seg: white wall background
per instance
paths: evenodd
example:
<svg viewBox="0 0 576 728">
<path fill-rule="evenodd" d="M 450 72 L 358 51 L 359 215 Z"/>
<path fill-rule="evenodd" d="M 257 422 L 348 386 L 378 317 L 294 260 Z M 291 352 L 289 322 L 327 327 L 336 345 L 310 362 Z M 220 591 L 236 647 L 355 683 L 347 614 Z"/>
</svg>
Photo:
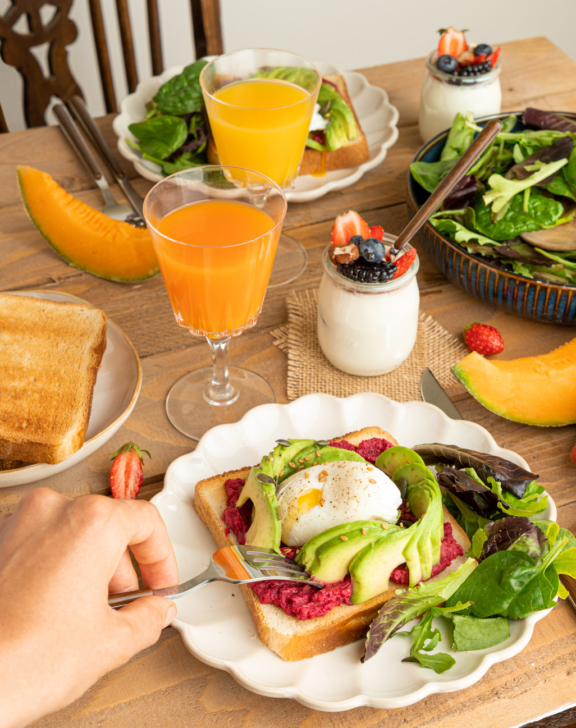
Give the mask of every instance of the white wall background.
<svg viewBox="0 0 576 728">
<path fill-rule="evenodd" d="M 546 36 L 576 60 L 576 0 L 469 0 L 465 2 L 450 0 L 221 0 L 225 50 L 261 46 L 285 48 L 300 53 L 313 60 L 327 60 L 345 68 L 359 68 L 426 55 L 436 45 L 438 28 L 449 25 L 470 29 L 469 38 L 476 42 L 486 42 L 494 46 L 506 41 L 541 35 Z M 74 0 L 71 16 L 78 26 L 79 36 L 69 48 L 69 62 L 95 116 L 102 114 L 104 110 L 87 0 Z M 188 63 L 194 58 L 189 0 L 160 0 L 161 25 L 165 67 Z M 25 128 L 21 106 L 22 86 L 18 73 L 0 60 L 0 100 L 11 131 Z M 119 101 L 126 92 L 126 88 L 114 0 L 102 0 L 117 96 Z M 136 46 L 137 63 L 140 79 L 150 74 L 145 0 L 130 0 L 129 4 Z M 36 55 L 45 66 L 46 49 L 39 49 Z M 9 0 L 0 0 L 0 15 L 10 6 Z M 50 17 L 54 9 L 45 6 L 46 18 Z"/>
</svg>

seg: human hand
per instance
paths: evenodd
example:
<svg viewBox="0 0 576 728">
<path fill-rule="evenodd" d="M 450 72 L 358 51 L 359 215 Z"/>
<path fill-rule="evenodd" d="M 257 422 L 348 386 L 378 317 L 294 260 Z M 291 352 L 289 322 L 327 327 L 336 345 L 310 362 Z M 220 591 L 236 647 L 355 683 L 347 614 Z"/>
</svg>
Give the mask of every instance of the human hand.
<svg viewBox="0 0 576 728">
<path fill-rule="evenodd" d="M 140 599 L 119 610 L 112 610 L 107 603 L 108 594 L 138 589 L 138 580 L 128 552 L 129 548 L 139 565 L 145 586 L 155 589 L 178 584 L 176 560 L 165 526 L 155 506 L 145 501 L 114 500 L 101 496 L 84 496 L 74 500 L 43 487 L 30 492 L 21 500 L 13 514 L 0 514 L 0 728 L 15 728 L 23 726 L 47 713 L 60 709 L 83 694 L 99 677 L 123 664 L 138 652 L 156 642 L 163 627 L 168 626 L 176 615 L 176 607 L 171 600 L 153 596 Z"/>
</svg>

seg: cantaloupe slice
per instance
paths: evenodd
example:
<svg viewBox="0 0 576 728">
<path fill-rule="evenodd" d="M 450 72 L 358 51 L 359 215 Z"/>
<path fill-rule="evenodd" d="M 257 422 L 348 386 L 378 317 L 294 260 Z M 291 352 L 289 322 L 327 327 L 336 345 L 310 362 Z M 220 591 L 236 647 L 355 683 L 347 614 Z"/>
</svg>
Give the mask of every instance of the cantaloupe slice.
<svg viewBox="0 0 576 728">
<path fill-rule="evenodd" d="M 17 171 L 20 188 L 25 207 L 32 221 L 54 250 L 70 264 L 96 276 L 114 281 L 131 282 L 147 279 L 158 274 L 159 269 L 150 234 L 147 229 L 141 229 L 124 222 L 113 220 L 101 212 L 76 199 L 59 186 L 49 174 L 27 166 L 18 166 Z"/>
<path fill-rule="evenodd" d="M 512 421 L 539 426 L 562 426 L 576 423 L 576 338 L 547 354 L 506 361 L 490 361 L 475 352 L 468 355 L 454 367 L 454 372 L 461 382 L 478 401 L 491 411 Z"/>
</svg>

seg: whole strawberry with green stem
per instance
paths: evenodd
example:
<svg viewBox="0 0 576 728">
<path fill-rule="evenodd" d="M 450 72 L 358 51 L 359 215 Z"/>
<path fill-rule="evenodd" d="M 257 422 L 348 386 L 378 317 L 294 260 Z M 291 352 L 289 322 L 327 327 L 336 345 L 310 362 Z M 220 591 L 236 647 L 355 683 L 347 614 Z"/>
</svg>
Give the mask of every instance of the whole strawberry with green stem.
<svg viewBox="0 0 576 728">
<path fill-rule="evenodd" d="M 489 356 L 501 353 L 504 349 L 504 343 L 500 333 L 496 328 L 484 324 L 474 323 L 467 326 L 464 331 L 464 336 L 465 342 L 470 350 L 485 356 Z"/>
<path fill-rule="evenodd" d="M 144 465 L 143 453 L 147 454 L 150 459 L 151 457 L 149 451 L 140 449 L 134 442 L 128 442 L 119 448 L 111 457 L 114 461 L 110 473 L 110 483 L 113 498 L 120 499 L 135 499 L 140 491 L 143 480 L 143 463 Z"/>
</svg>

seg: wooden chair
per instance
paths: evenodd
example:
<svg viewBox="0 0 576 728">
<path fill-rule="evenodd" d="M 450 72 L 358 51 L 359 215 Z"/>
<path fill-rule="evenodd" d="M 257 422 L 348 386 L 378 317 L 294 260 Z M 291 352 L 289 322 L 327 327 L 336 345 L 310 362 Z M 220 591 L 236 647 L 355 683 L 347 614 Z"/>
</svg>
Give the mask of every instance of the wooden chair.
<svg viewBox="0 0 576 728">
<path fill-rule="evenodd" d="M 34 127 L 45 125 L 45 112 L 53 95 L 66 101 L 73 95 L 82 93 L 68 64 L 66 47 L 74 41 L 79 33 L 69 15 L 73 0 L 11 0 L 12 4 L 0 19 L 0 56 L 5 63 L 15 67 L 24 80 L 24 113 L 27 126 Z M 223 52 L 220 18 L 219 0 L 190 0 L 192 15 L 194 44 L 197 58 L 209 54 L 219 54 Z M 89 0 L 90 13 L 104 98 L 107 112 L 118 112 L 100 0 Z M 128 90 L 134 91 L 138 82 L 133 39 L 127 0 L 116 0 L 116 4 Z M 151 71 L 154 76 L 163 71 L 163 64 L 158 7 L 158 0 L 146 0 L 151 58 Z M 49 43 L 48 59 L 50 75 L 46 78 L 32 48 Z M 43 5 L 51 5 L 56 12 L 45 26 L 42 21 L 40 11 Z M 26 17 L 29 34 L 24 34 L 13 29 L 22 16 Z M 9 131 L 0 105 L 0 133 Z"/>
</svg>

